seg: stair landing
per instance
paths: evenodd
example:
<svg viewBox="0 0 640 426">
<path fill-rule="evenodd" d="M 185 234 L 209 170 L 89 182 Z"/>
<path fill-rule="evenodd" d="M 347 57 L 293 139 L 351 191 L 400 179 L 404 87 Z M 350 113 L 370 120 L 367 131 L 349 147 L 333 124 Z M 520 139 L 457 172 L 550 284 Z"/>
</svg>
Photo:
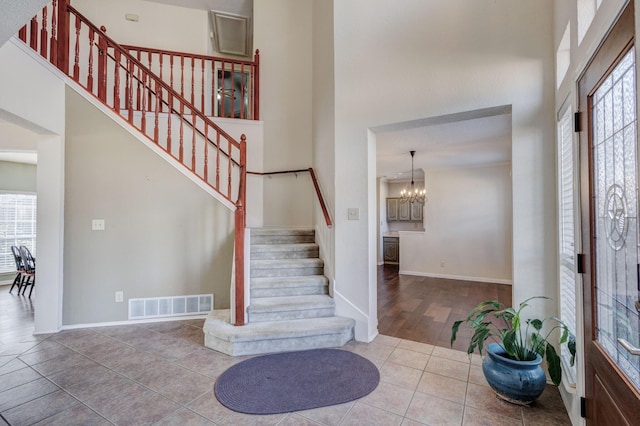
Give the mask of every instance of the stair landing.
<svg viewBox="0 0 640 426">
<path fill-rule="evenodd" d="M 353 339 L 354 319 L 336 316 L 320 318 L 250 323 L 243 326 L 235 326 L 230 324 L 230 310 L 216 310 L 211 312 L 204 324 L 205 346 L 223 353 L 234 356 L 263 354 L 267 353 L 337 347 L 342 346 Z"/>
</svg>

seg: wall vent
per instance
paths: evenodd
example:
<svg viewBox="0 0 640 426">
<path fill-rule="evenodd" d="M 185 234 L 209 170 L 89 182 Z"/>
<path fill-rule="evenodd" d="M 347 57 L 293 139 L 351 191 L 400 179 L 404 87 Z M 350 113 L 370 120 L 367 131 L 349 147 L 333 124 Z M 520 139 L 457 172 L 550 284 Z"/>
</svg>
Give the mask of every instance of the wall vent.
<svg viewBox="0 0 640 426">
<path fill-rule="evenodd" d="M 129 299 L 129 311 L 128 320 L 180 316 L 205 314 L 209 312 L 213 309 L 213 294 L 206 294 L 202 295 L 196 295 L 165 297 Z"/>
</svg>

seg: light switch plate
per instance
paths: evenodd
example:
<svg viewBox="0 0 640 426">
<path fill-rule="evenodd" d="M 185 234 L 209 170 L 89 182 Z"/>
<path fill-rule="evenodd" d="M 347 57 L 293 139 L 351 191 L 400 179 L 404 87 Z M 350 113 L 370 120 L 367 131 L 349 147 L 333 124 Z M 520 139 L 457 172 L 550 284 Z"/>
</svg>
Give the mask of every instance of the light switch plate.
<svg viewBox="0 0 640 426">
<path fill-rule="evenodd" d="M 104 231 L 105 229 L 105 220 L 103 219 L 93 219 L 92 222 L 92 230 L 97 231 Z"/>
<path fill-rule="evenodd" d="M 348 208 L 348 220 L 359 220 L 359 208 Z"/>
</svg>

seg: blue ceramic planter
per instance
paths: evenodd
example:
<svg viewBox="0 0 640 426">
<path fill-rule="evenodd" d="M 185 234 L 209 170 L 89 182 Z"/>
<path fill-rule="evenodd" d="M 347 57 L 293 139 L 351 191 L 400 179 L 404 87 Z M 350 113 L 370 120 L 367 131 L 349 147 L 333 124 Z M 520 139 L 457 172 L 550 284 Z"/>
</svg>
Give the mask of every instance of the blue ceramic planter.
<svg viewBox="0 0 640 426">
<path fill-rule="evenodd" d="M 535 361 L 518 361 L 507 358 L 505 350 L 498 343 L 491 343 L 486 348 L 488 356 L 483 359 L 482 367 L 486 380 L 498 396 L 510 402 L 522 405 L 526 405 L 534 401 L 541 395 L 545 388 L 546 384 L 546 376 L 541 366 L 542 358 L 539 354 Z"/>
</svg>

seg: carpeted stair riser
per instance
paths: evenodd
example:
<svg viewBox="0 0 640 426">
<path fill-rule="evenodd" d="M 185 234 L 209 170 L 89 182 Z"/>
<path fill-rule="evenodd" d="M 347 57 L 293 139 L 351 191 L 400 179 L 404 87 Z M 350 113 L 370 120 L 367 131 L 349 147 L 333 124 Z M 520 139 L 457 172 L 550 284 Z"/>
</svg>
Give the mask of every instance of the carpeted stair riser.
<svg viewBox="0 0 640 426">
<path fill-rule="evenodd" d="M 288 311 L 260 313 L 252 312 L 248 313 L 250 323 L 268 322 L 275 321 L 287 321 L 301 319 L 309 319 L 335 316 L 335 308 L 327 308 L 325 309 L 309 309 Z"/>
<path fill-rule="evenodd" d="M 265 260 L 251 260 L 251 277 L 288 277 L 292 276 L 321 275 L 324 273 L 324 265 L 322 260 L 317 259 L 298 259 L 276 260 L 269 259 Z"/>
<path fill-rule="evenodd" d="M 249 323 L 269 321 L 285 321 L 297 319 L 328 317 L 335 315 L 335 302 L 331 297 L 324 295 L 316 295 L 314 296 L 303 296 L 260 298 L 254 299 L 248 309 L 249 319 Z"/>
<path fill-rule="evenodd" d="M 268 230 L 252 229 L 251 234 L 251 245 L 260 244 L 288 244 L 311 243 L 315 243 L 315 234 L 313 230 Z"/>
<path fill-rule="evenodd" d="M 251 246 L 251 259 L 256 260 L 273 259 L 293 259 L 318 258 L 319 254 L 319 248 L 317 244 L 313 243 L 302 243 L 298 244 L 257 244 Z"/>
<path fill-rule="evenodd" d="M 329 293 L 328 288 L 328 279 L 322 275 L 313 275 L 309 276 L 279 277 L 261 277 L 251 279 L 250 290 L 250 294 L 252 298 L 283 296 L 318 295 L 325 295 Z"/>
<path fill-rule="evenodd" d="M 306 349 L 340 347 L 353 339 L 353 330 L 355 323 L 354 319 L 336 316 L 332 317 L 255 323 L 251 323 L 241 327 L 235 327 L 229 323 L 230 310 L 216 310 L 211 312 L 204 326 L 205 346 L 224 353 L 235 356 L 250 355 Z"/>
<path fill-rule="evenodd" d="M 287 277 L 307 275 L 317 275 L 323 273 L 323 268 L 285 268 L 281 269 L 252 269 L 252 277 Z"/>
</svg>

